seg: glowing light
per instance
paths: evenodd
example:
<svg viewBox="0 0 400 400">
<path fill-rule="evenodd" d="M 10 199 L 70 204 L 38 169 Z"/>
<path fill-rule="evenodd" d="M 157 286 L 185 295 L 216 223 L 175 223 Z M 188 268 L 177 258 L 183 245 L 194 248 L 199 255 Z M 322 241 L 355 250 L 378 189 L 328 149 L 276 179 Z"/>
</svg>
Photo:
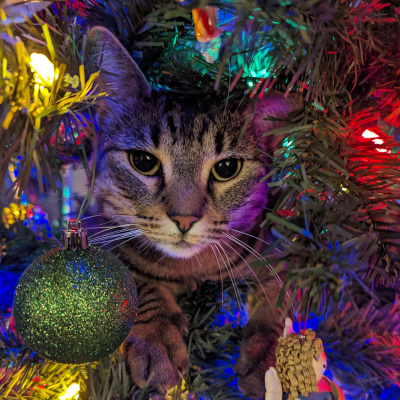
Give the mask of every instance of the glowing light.
<svg viewBox="0 0 400 400">
<path fill-rule="evenodd" d="M 13 183 L 14 182 L 15 182 L 17 178 L 18 173 L 18 169 L 14 167 L 14 165 L 13 164 L 9 164 L 8 171 L 9 169 L 9 176 Z"/>
<path fill-rule="evenodd" d="M 384 144 L 384 140 L 380 138 L 378 134 L 368 129 L 367 129 L 363 132 L 362 136 L 363 138 L 368 139 L 372 139 L 372 142 L 375 144 L 379 145 Z M 390 149 L 378 148 L 375 150 L 381 153 L 386 153 L 390 154 L 391 152 L 391 150 Z"/>
<path fill-rule="evenodd" d="M 288 137 L 284 139 L 283 144 L 284 147 L 288 147 L 288 150 L 290 150 L 295 147 L 292 144 L 294 140 L 295 139 L 289 139 Z"/>
<path fill-rule="evenodd" d="M 30 65 L 33 69 L 43 81 L 49 84 L 53 82 L 55 75 L 54 65 L 45 55 L 36 53 L 32 53 L 31 58 Z"/>
<path fill-rule="evenodd" d="M 70 385 L 65 393 L 58 398 L 61 400 L 67 400 L 74 399 L 78 399 L 79 395 L 80 385 L 76 383 L 75 383 L 71 385 Z"/>
<path fill-rule="evenodd" d="M 376 139 L 372 140 L 374 142 L 372 143 L 378 144 L 382 144 L 385 142 L 381 139 Z"/>
<path fill-rule="evenodd" d="M 196 8 L 192 10 L 192 14 L 195 28 L 195 34 L 199 42 L 207 42 L 216 37 L 220 35 L 221 31 L 217 26 L 217 7 L 211 6 L 207 6 L 203 8 Z"/>
<path fill-rule="evenodd" d="M 28 206 L 19 205 L 15 203 L 11 203 L 9 206 L 4 208 L 2 217 L 2 219 L 8 229 L 10 225 L 14 224 L 19 220 L 23 221 L 24 220 L 28 210 Z"/>
<path fill-rule="evenodd" d="M 63 202 L 62 213 L 67 216 L 70 214 L 71 210 L 71 206 L 70 191 L 69 186 L 65 185 L 63 187 L 63 197 L 64 201 Z"/>
<path fill-rule="evenodd" d="M 367 129 L 363 132 L 362 137 L 365 138 L 377 138 L 380 136 L 374 132 L 373 132 L 368 129 Z"/>
<path fill-rule="evenodd" d="M 32 231 L 36 231 L 41 232 L 40 235 L 43 235 L 44 228 L 47 231 L 51 231 L 51 227 L 48 221 L 47 215 L 40 206 L 34 206 L 28 203 L 24 204 L 11 203 L 8 207 L 4 207 L 0 212 L 0 217 L 4 224 L 7 229 L 11 228 L 11 226 L 19 222 L 22 222 L 24 226 L 29 226 Z"/>
</svg>

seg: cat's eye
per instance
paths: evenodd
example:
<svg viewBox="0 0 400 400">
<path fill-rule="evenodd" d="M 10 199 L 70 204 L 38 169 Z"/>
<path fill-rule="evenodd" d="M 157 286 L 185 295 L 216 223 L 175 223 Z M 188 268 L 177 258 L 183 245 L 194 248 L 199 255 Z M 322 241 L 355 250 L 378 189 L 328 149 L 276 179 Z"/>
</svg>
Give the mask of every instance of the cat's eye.
<svg viewBox="0 0 400 400">
<path fill-rule="evenodd" d="M 236 177 L 239 173 L 241 169 L 242 165 L 242 161 L 238 159 L 232 158 L 227 158 L 222 160 L 215 164 L 211 171 L 214 178 L 218 181 L 227 181 Z"/>
<path fill-rule="evenodd" d="M 144 175 L 149 176 L 155 176 L 161 174 L 161 164 L 159 160 L 153 155 L 145 151 L 135 150 L 131 150 L 129 153 L 129 159 L 131 164 L 135 170 Z"/>
</svg>

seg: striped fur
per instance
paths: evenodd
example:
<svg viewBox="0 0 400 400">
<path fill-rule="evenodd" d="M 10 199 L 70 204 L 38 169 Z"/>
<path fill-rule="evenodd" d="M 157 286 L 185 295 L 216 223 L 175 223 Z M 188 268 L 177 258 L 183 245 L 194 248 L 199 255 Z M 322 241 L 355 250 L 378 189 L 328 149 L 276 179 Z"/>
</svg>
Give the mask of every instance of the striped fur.
<svg viewBox="0 0 400 400">
<path fill-rule="evenodd" d="M 138 385 L 143 386 L 151 372 L 155 373 L 153 382 L 161 393 L 176 384 L 180 373 L 187 371 L 188 361 L 184 336 L 187 331 L 187 320 L 175 302 L 176 296 L 208 279 L 241 278 L 252 275 L 249 264 L 261 250 L 265 236 L 258 226 L 267 201 L 267 185 L 261 179 L 266 173 L 265 160 L 259 150 L 270 151 L 272 143 L 262 137 L 263 133 L 274 126 L 263 119 L 268 116 L 283 117 L 296 106 L 294 101 L 277 94 L 267 96 L 258 102 L 253 114 L 249 117 L 249 106 L 235 107 L 231 106 L 223 107 L 213 99 L 152 92 L 137 66 L 113 36 L 101 27 L 91 30 L 91 38 L 100 35 L 103 64 L 100 85 L 112 95 L 113 99 L 103 103 L 98 111 L 100 129 L 95 194 L 99 207 L 114 224 L 137 232 L 138 236 L 117 247 L 116 253 L 130 268 L 137 282 L 140 304 L 137 321 L 125 344 L 125 351 L 132 378 Z M 236 368 L 242 390 L 252 397 L 262 396 L 264 391 L 263 374 L 272 361 L 275 341 L 282 327 L 277 322 L 277 312 L 268 303 L 269 299 L 274 303 L 281 286 L 264 270 L 258 277 L 260 281 L 258 296 L 261 300 L 254 309 L 245 333 L 244 348 Z M 147 177 L 133 169 L 127 156 L 130 149 L 144 150 L 154 155 L 161 161 L 163 173 L 156 177 Z M 210 179 L 210 171 L 217 161 L 231 157 L 243 160 L 243 167 L 238 176 L 228 182 L 217 182 Z M 199 216 L 198 220 L 184 236 L 169 215 Z M 251 120 L 243 137 L 241 131 L 247 116 Z"/>
</svg>

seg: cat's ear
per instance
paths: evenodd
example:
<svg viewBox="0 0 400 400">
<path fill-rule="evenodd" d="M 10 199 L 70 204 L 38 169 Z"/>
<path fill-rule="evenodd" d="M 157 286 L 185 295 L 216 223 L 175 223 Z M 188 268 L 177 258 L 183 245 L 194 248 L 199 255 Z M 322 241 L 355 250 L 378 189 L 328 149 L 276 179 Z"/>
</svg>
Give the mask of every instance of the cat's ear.
<svg viewBox="0 0 400 400">
<path fill-rule="evenodd" d="M 248 116 L 250 113 L 249 129 L 250 133 L 258 138 L 261 143 L 264 150 L 274 150 L 277 144 L 283 137 L 271 136 L 263 137 L 263 134 L 284 124 L 283 122 L 270 120 L 271 117 L 281 120 L 287 118 L 288 114 L 302 107 L 303 103 L 302 97 L 296 94 L 292 94 L 286 97 L 282 94 L 278 92 L 274 92 L 264 96 L 254 104 L 249 105 L 246 111 Z"/>
<path fill-rule="evenodd" d="M 99 85 L 101 90 L 109 94 L 112 99 L 124 101 L 130 98 L 148 97 L 151 93 L 151 88 L 143 74 L 128 52 L 114 35 L 110 31 L 103 27 L 95 27 L 90 29 L 88 36 L 91 51 L 95 59 L 96 67 L 101 71 L 98 80 L 96 81 Z"/>
</svg>

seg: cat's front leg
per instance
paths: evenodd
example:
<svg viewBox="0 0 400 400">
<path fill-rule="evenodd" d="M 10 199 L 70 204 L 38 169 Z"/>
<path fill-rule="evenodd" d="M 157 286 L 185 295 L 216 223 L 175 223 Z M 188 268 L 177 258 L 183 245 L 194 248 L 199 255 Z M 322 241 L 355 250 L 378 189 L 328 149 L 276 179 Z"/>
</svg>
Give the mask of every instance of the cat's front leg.
<svg viewBox="0 0 400 400">
<path fill-rule="evenodd" d="M 187 372 L 189 362 L 186 344 L 183 339 L 183 335 L 187 334 L 188 326 L 188 321 L 181 311 L 169 289 L 161 285 L 148 284 L 139 293 L 139 309 L 136 322 L 124 344 L 124 354 L 133 380 L 139 387 L 143 387 L 151 374 L 154 373 L 151 384 L 158 392 L 163 394 L 178 383 L 180 374 Z"/>
<path fill-rule="evenodd" d="M 253 304 L 250 304 L 250 314 L 249 321 L 244 329 L 242 344 L 240 350 L 239 358 L 235 367 L 235 371 L 238 377 L 240 388 L 244 394 L 253 399 L 260 399 L 265 397 L 265 373 L 270 367 L 275 366 L 275 351 L 278 339 L 282 335 L 283 329 L 283 324 L 279 322 L 280 310 L 275 309 L 275 304 L 279 294 L 280 288 L 276 281 L 271 280 L 263 284 L 264 291 L 260 290 L 256 293 L 259 301 L 254 300 Z M 265 296 L 264 292 L 268 295 L 268 300 Z"/>
</svg>

